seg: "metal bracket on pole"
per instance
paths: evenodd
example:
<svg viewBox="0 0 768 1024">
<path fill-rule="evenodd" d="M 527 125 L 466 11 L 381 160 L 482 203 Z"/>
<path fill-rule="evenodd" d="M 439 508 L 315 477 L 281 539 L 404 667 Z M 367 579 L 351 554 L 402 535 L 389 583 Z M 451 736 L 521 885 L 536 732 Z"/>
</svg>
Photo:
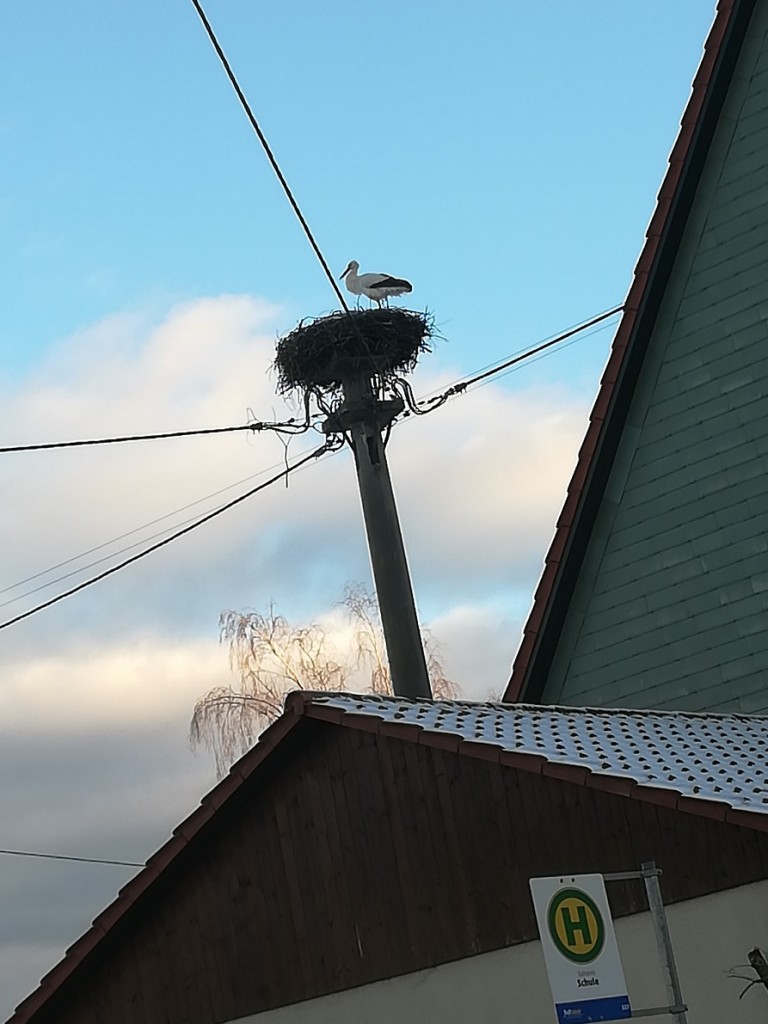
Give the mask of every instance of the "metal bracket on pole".
<svg viewBox="0 0 768 1024">
<path fill-rule="evenodd" d="M 380 431 L 389 426 L 400 413 L 404 411 L 405 403 L 399 398 L 369 402 L 363 401 L 353 404 L 346 402 L 326 418 L 321 425 L 322 433 L 329 434 L 342 433 L 350 429 L 353 425 L 373 421 Z"/>
<path fill-rule="evenodd" d="M 659 878 L 662 873 L 654 861 L 643 862 L 640 871 L 619 872 L 603 875 L 605 881 L 644 880 L 667 996 L 670 1002 L 668 1006 L 632 1010 L 632 1018 L 670 1014 L 675 1018 L 676 1024 L 687 1024 L 686 1012 L 688 1008 L 684 1001 L 678 975 L 659 883 Z"/>
<path fill-rule="evenodd" d="M 604 874 L 603 877 L 605 882 L 632 880 L 639 880 L 645 878 L 645 873 L 641 870 L 634 871 L 629 871 Z M 658 876 L 662 874 L 661 870 L 657 869 Z"/>
</svg>

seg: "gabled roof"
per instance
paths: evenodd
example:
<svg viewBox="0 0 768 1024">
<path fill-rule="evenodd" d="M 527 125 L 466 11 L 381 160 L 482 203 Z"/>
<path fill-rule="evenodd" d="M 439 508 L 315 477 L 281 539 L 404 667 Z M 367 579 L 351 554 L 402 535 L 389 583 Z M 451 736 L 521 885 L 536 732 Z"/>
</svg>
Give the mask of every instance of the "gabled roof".
<svg viewBox="0 0 768 1024">
<path fill-rule="evenodd" d="M 510 701 L 541 699 L 548 672 L 571 599 L 626 420 L 634 390 L 714 134 L 755 5 L 757 0 L 719 0 L 716 16 L 708 38 L 677 139 L 669 158 L 669 167 L 661 187 L 614 342 L 572 478 L 529 615 L 504 699 Z"/>
<path fill-rule="evenodd" d="M 283 715 L 263 733 L 258 742 L 202 800 L 200 807 L 175 829 L 172 837 L 120 891 L 118 898 L 94 920 L 91 928 L 68 949 L 62 961 L 42 979 L 40 987 L 20 1005 L 10 1020 L 15 1024 L 29 1021 L 62 984 L 201 834 L 217 826 L 216 816 L 265 762 L 276 763 L 283 742 L 301 720 L 312 719 L 339 727 L 379 733 L 410 743 L 423 744 L 598 790 L 761 831 L 768 831 L 768 717 L 563 708 L 454 701 L 410 700 L 396 697 L 298 692 L 289 695 Z"/>
</svg>

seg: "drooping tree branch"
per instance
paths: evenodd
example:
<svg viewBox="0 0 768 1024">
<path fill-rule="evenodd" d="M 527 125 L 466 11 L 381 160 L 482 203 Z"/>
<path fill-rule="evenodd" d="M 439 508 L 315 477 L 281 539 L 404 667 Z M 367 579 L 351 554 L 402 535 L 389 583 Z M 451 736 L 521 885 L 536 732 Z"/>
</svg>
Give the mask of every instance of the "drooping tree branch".
<svg viewBox="0 0 768 1024">
<path fill-rule="evenodd" d="M 338 654 L 332 637 L 323 626 L 314 622 L 307 625 L 293 624 L 277 613 L 272 603 L 265 613 L 225 611 L 220 615 L 220 641 L 229 645 L 230 667 L 239 679 L 234 686 L 213 688 L 196 702 L 190 725 L 190 741 L 194 747 L 203 746 L 211 750 L 220 776 L 251 746 L 260 731 L 280 714 L 286 693 L 294 689 L 326 691 L 344 691 L 353 677 L 369 692 L 384 694 L 392 692 L 390 677 L 376 599 L 363 585 L 347 585 L 341 604 L 353 629 L 351 649 Z M 425 630 L 423 637 L 433 694 L 436 698 L 453 699 L 458 695 L 457 685 L 447 678 L 434 638 Z"/>
</svg>

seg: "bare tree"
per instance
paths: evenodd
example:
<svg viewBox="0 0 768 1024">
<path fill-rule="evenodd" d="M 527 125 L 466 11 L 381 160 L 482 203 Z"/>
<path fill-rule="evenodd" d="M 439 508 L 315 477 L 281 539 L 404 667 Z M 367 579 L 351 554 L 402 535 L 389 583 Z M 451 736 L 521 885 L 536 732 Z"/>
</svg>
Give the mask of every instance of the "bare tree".
<svg viewBox="0 0 768 1024">
<path fill-rule="evenodd" d="M 356 665 L 368 671 L 371 692 L 382 694 L 392 693 L 391 679 L 386 655 L 384 637 L 381 627 L 377 599 L 363 584 L 346 584 L 343 604 L 349 619 L 355 627 L 354 638 Z M 438 644 L 428 629 L 422 629 L 422 638 L 433 697 L 440 699 L 455 699 L 459 693 L 457 684 L 446 677 L 442 660 L 439 655 Z"/>
<path fill-rule="evenodd" d="M 220 616 L 220 640 L 229 644 L 230 666 L 238 677 L 237 685 L 214 687 L 196 702 L 190 725 L 190 739 L 193 746 L 203 745 L 213 752 L 218 773 L 223 774 L 234 761 L 251 746 L 259 732 L 281 713 L 285 694 L 292 689 L 342 691 L 354 678 L 355 688 L 381 694 L 391 693 L 391 682 L 376 599 L 363 585 L 347 585 L 341 604 L 353 629 L 352 649 L 338 653 L 326 628 L 319 624 L 295 625 L 277 613 L 272 603 L 266 613 L 225 611 Z M 457 686 L 447 678 L 433 637 L 425 631 L 424 646 L 433 693 L 436 698 L 452 699 L 458 695 Z"/>
</svg>

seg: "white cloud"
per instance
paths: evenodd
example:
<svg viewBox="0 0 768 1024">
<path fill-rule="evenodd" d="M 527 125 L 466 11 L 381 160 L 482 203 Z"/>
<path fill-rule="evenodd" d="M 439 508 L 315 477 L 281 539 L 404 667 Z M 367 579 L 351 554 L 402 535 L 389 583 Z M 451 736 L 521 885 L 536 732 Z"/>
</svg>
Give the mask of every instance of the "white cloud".
<svg viewBox="0 0 768 1024">
<path fill-rule="evenodd" d="M 499 699 L 502 695 L 510 674 L 511 664 L 510 651 L 514 652 L 519 641 L 521 618 L 512 611 L 489 602 L 473 605 L 457 605 L 431 622 L 430 631 L 438 644 L 438 653 L 444 658 L 446 675 L 460 684 L 462 699 L 480 700 Z"/>
<path fill-rule="evenodd" d="M 139 635 L 117 644 L 107 637 L 99 647 L 92 643 L 50 653 L 32 653 L 5 663 L 0 691 L 0 716 L 4 731 L 45 734 L 90 732 L 119 725 L 124 728 L 148 727 L 155 722 L 173 721 L 188 713 L 197 696 L 210 687 L 228 682 L 229 674 L 226 655 L 215 639 L 161 642 L 155 637 L 143 637 Z"/>
<path fill-rule="evenodd" d="M 456 399 L 432 415 L 402 423 L 393 434 L 389 456 L 414 575 L 432 605 L 439 590 L 444 607 L 487 589 L 527 589 L 541 562 L 582 431 L 583 402 L 559 391 L 508 392 L 493 384 Z M 4 398 L 18 440 L 82 437 L 242 423 L 248 405 L 263 419 L 290 412 L 275 396 L 267 371 L 275 350 L 269 331 L 276 312 L 264 302 L 241 296 L 225 296 L 181 305 L 156 325 L 138 315 L 112 317 L 64 344 L 19 391 Z M 363 530 L 351 460 L 347 452 L 295 475 L 288 488 L 275 486 L 193 535 L 100 587 L 95 620 L 114 602 L 135 626 L 142 614 L 158 628 L 180 615 L 179 605 L 203 604 L 206 591 L 225 605 L 238 601 L 262 602 L 270 596 L 286 607 L 300 585 L 316 604 L 328 599 L 329 577 L 336 571 L 339 584 L 367 573 Z M 229 485 L 280 465 L 284 449 L 272 435 L 234 435 L 5 456 L 1 467 L 5 491 L 14 497 L 0 509 L 0 530 L 6 555 L 0 586 L 5 586 Z M 120 542 L 124 547 L 246 489 L 247 483 Z M 297 455 L 320 439 L 314 434 L 296 441 L 291 450 Z M 8 615 L 49 594 L 42 593 L 7 606 Z M 426 369 L 421 375 L 424 391 L 448 382 L 428 377 Z M 85 596 L 76 597 L 77 607 L 90 607 Z M 0 595 L 0 602 L 18 595 L 16 590 Z"/>
<path fill-rule="evenodd" d="M 457 398 L 438 412 L 402 426 L 392 444 L 392 462 L 397 464 L 397 484 L 414 563 L 421 563 L 460 589 L 462 580 L 489 578 L 515 588 L 527 582 L 540 567 L 573 464 L 584 423 L 584 402 L 557 389 L 509 393 L 494 384 Z"/>
</svg>

